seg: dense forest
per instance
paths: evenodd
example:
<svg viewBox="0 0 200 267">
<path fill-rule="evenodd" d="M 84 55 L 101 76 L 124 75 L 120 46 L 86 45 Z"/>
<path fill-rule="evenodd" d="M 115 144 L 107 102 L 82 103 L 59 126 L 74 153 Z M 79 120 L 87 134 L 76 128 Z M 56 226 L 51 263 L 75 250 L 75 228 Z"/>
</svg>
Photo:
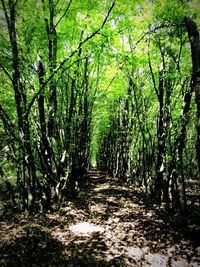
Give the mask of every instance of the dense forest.
<svg viewBox="0 0 200 267">
<path fill-rule="evenodd" d="M 115 181 L 129 190 L 136 188 L 146 202 L 149 210 L 155 206 L 173 215 L 178 214 L 185 226 L 190 224 L 192 211 L 200 218 L 200 102 L 200 40 L 199 36 L 200 22 L 200 4 L 198 0 L 133 0 L 66 0 L 1 0 L 0 7 L 0 164 L 1 220 L 8 214 L 25 213 L 28 217 L 60 211 L 82 195 L 92 193 L 95 177 L 101 181 L 101 173 L 111 183 Z M 66 266 L 87 266 L 74 264 Z M 8 266 L 26 266 L 24 265 L 4 265 Z M 65 266 L 61 264 L 52 266 Z"/>
</svg>

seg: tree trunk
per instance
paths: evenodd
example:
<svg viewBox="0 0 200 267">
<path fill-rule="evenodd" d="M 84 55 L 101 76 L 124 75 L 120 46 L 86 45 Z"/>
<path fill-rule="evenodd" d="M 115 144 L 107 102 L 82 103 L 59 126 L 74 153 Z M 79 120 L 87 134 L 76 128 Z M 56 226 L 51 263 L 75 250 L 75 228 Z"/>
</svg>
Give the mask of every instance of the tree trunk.
<svg viewBox="0 0 200 267">
<path fill-rule="evenodd" d="M 21 162 L 23 162 L 21 174 L 23 178 L 24 182 L 24 188 L 22 198 L 22 200 L 27 209 L 30 211 L 32 211 L 35 200 L 35 193 L 36 173 L 35 164 L 33 155 L 30 143 L 31 141 L 29 127 L 28 114 L 26 117 L 26 94 L 24 90 L 24 85 L 22 84 L 20 70 L 20 61 L 18 45 L 17 41 L 15 9 L 16 2 L 12 0 L 8 0 L 8 8 L 5 2 L 6 1 L 2 0 L 2 4 L 7 24 L 12 53 L 12 67 L 13 71 L 12 78 L 12 84 L 15 95 L 15 103 L 17 112 L 18 126 L 19 132 L 18 141 L 19 149 L 18 166 L 18 170 L 20 170 Z M 22 182 L 18 180 L 18 184 L 22 185 Z M 18 179 L 20 176 L 18 174 Z"/>
<path fill-rule="evenodd" d="M 184 19 L 191 47 L 192 58 L 193 72 L 193 82 L 195 90 L 196 101 L 197 111 L 197 132 L 196 149 L 197 159 L 199 171 L 199 176 L 200 174 L 200 41 L 199 34 L 196 23 L 189 18 L 190 17 L 185 17 L 185 19 Z"/>
<path fill-rule="evenodd" d="M 56 26 L 54 23 L 54 19 L 55 13 L 53 0 L 49 0 L 49 21 L 46 17 L 45 19 L 46 25 L 46 30 L 48 38 L 48 42 L 49 62 L 51 76 L 53 74 L 55 67 L 56 69 L 57 53 L 57 41 Z M 57 103 L 57 95 L 55 79 L 54 77 L 50 82 L 49 89 L 50 87 L 49 106 L 49 111 L 48 132 L 48 136 L 51 137 L 55 135 L 56 135 L 56 139 L 59 139 L 56 124 Z"/>
<path fill-rule="evenodd" d="M 49 209 L 51 209 L 51 190 L 53 183 L 54 185 L 53 176 L 52 165 L 53 161 L 53 157 L 52 152 L 49 141 L 47 137 L 47 130 L 45 112 L 45 108 L 44 87 L 44 67 L 42 62 L 40 61 L 38 65 L 38 73 L 40 86 L 42 89 L 38 99 L 39 117 L 40 121 L 41 137 L 40 146 L 41 162 L 42 172 L 44 176 L 44 188 L 43 188 L 45 195 L 46 199 L 45 203 L 43 203 L 44 208 L 48 210 Z"/>
<path fill-rule="evenodd" d="M 164 168 L 163 157 L 165 150 L 164 130 L 164 82 L 162 77 L 162 72 L 160 73 L 159 82 L 158 94 L 159 108 L 159 113 L 158 122 L 157 135 L 158 139 L 157 154 L 156 173 L 155 184 L 155 197 L 157 202 L 159 203 L 161 202 L 161 198 L 163 186 L 163 176 Z"/>
</svg>

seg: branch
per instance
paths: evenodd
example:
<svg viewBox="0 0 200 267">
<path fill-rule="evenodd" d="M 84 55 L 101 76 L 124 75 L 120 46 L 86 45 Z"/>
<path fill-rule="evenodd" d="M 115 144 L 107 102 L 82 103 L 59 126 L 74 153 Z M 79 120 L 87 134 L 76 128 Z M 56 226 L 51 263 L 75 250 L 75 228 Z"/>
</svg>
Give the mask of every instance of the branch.
<svg viewBox="0 0 200 267">
<path fill-rule="evenodd" d="M 27 118 L 31 108 L 34 103 L 36 99 L 40 94 L 41 92 L 46 86 L 50 80 L 48 79 L 47 81 L 43 83 L 43 85 L 34 96 L 29 104 L 29 105 L 26 112 L 25 118 Z M 61 75 L 70 68 L 71 68 L 71 66 L 79 61 L 83 60 L 84 59 L 86 58 L 84 57 L 85 58 L 81 58 L 77 60 L 76 60 L 62 71 Z M 50 78 L 54 73 L 49 77 Z"/>
<path fill-rule="evenodd" d="M 12 83 L 13 81 L 13 80 L 11 76 L 4 66 L 1 64 L 0 65 L 0 66 L 4 72 L 9 78 L 11 81 Z"/>
<path fill-rule="evenodd" d="M 157 90 L 156 83 L 154 75 L 152 68 L 150 56 L 149 43 L 148 45 L 148 59 L 150 71 L 151 74 L 154 87 L 157 97 L 159 97 L 158 88 Z"/>
<path fill-rule="evenodd" d="M 132 54 L 135 48 L 136 50 L 137 45 L 149 34 L 154 33 L 156 33 L 156 29 L 157 30 L 164 28 L 179 26 L 184 26 L 184 24 L 171 23 L 171 24 L 162 25 L 154 28 L 155 29 L 149 30 L 143 34 L 141 38 L 133 45 L 131 42 L 131 45 L 130 43 L 131 49 Z M 125 63 L 125 60 L 128 58 L 130 58 L 130 54 L 128 51 L 127 55 L 125 55 L 121 63 L 122 63 L 122 66 L 121 69 Z"/>
<path fill-rule="evenodd" d="M 14 8 L 17 4 L 18 0 L 16 0 L 14 4 L 13 5 Z"/>
<path fill-rule="evenodd" d="M 57 6 L 60 0 L 56 0 L 58 1 L 54 4 L 54 8 Z"/>
<path fill-rule="evenodd" d="M 51 82 L 51 80 L 58 71 L 60 69 L 61 69 L 64 64 L 77 53 L 84 43 L 86 43 L 86 42 L 97 34 L 99 33 L 99 32 L 104 26 L 114 6 L 115 2 L 113 2 L 102 24 L 99 28 L 98 30 L 97 30 L 93 33 L 87 37 L 81 42 L 79 44 L 77 48 L 77 49 L 72 52 L 71 53 L 68 57 L 69 58 L 64 59 L 57 67 L 54 71 L 54 72 L 48 79 L 45 84 L 47 84 L 50 80 Z"/>
<path fill-rule="evenodd" d="M 69 58 L 64 59 L 57 67 L 58 68 L 54 69 L 54 72 L 53 72 L 45 83 L 45 85 L 52 80 L 52 79 L 57 72 L 61 69 L 63 65 L 77 53 L 84 43 L 86 43 L 86 42 L 97 34 L 99 33 L 99 32 L 104 26 L 114 6 L 115 2 L 113 2 L 103 22 L 101 26 L 93 33 L 87 37 L 81 42 L 79 44 L 77 48 L 78 49 L 76 49 L 72 52 L 71 53 L 68 57 Z"/>
<path fill-rule="evenodd" d="M 6 7 L 5 2 L 4 0 L 1 0 L 3 8 L 3 9 L 5 16 L 8 28 L 9 31 L 10 29 L 10 19 L 8 13 L 8 11 Z"/>
<path fill-rule="evenodd" d="M 11 133 L 11 134 L 15 140 L 17 140 L 19 143 L 19 140 L 15 134 L 14 129 L 14 125 L 12 125 L 12 124 L 9 117 L 8 116 L 3 108 L 1 104 L 0 105 L 0 118 L 2 121 L 5 129 L 8 134 Z"/>
<path fill-rule="evenodd" d="M 162 25 L 154 28 L 154 29 L 148 31 L 144 33 L 142 37 L 136 42 L 133 48 L 134 50 L 138 44 L 145 38 L 145 36 L 151 33 L 155 33 L 157 29 L 158 30 L 164 28 L 166 28 L 178 26 L 184 26 L 184 24 L 171 23 L 171 24 Z"/>
<path fill-rule="evenodd" d="M 65 11 L 56 24 L 55 23 L 54 29 L 56 29 L 56 28 L 60 22 L 67 13 L 69 9 L 72 2 L 72 0 L 70 0 L 68 5 Z"/>
<path fill-rule="evenodd" d="M 85 43 L 97 34 L 98 34 L 101 29 L 102 29 L 107 21 L 110 14 L 115 4 L 115 2 L 113 2 L 103 22 L 99 28 L 94 32 L 79 43 L 78 47 L 65 59 L 55 68 L 53 72 L 44 83 L 43 85 L 35 95 L 29 104 L 28 108 L 27 109 L 26 115 L 27 117 L 29 113 L 31 108 L 34 103 L 36 99 L 39 95 L 41 92 L 46 86 L 53 78 L 63 66 L 66 62 L 70 60 L 80 49 L 83 45 Z M 71 66 L 70 64 L 69 69 Z"/>
</svg>

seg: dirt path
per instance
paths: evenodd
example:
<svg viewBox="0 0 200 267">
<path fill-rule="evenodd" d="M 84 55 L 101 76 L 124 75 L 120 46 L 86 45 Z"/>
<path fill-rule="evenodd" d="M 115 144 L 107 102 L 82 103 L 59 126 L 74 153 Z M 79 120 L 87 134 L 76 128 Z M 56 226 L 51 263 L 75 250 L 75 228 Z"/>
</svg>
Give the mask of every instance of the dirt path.
<svg viewBox="0 0 200 267">
<path fill-rule="evenodd" d="M 32 218 L 27 218 L 21 215 L 17 215 L 13 217 L 8 221 L 2 221 L 0 226 L 1 250 L 1 257 L 0 266 L 14 266 L 18 267 L 23 266 L 81 266 L 92 266 L 96 267 L 101 266 L 150 266 L 157 267 L 172 266 L 177 267 L 200 266 L 200 247 L 199 228 L 195 225 L 185 228 L 182 221 L 164 212 L 161 207 L 148 208 L 140 191 L 130 186 L 125 186 L 116 179 L 112 179 L 104 174 L 93 170 L 90 174 L 91 186 L 83 192 L 80 192 L 75 202 L 69 202 L 57 212 L 52 213 Z"/>
</svg>

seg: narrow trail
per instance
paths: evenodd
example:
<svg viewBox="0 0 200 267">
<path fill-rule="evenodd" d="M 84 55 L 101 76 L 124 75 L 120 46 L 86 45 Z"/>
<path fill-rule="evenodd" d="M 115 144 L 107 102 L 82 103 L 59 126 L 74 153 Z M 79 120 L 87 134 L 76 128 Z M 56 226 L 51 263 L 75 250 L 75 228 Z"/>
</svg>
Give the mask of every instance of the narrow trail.
<svg viewBox="0 0 200 267">
<path fill-rule="evenodd" d="M 153 206 L 150 209 L 145 202 L 144 196 L 140 190 L 130 186 L 122 184 L 118 179 L 111 178 L 104 173 L 92 169 L 89 173 L 91 185 L 87 188 L 79 193 L 75 201 L 69 201 L 59 211 L 35 217 L 29 218 L 22 215 L 16 215 L 8 221 L 2 221 L 0 226 L 1 250 L 1 255 L 0 266 L 66 266 L 81 266 L 92 266 L 96 267 L 101 266 L 147 266 L 160 267 L 170 266 L 177 267 L 200 266 L 200 252 L 199 229 L 185 229 L 179 220 L 175 224 L 173 218 L 160 207 Z"/>
</svg>

